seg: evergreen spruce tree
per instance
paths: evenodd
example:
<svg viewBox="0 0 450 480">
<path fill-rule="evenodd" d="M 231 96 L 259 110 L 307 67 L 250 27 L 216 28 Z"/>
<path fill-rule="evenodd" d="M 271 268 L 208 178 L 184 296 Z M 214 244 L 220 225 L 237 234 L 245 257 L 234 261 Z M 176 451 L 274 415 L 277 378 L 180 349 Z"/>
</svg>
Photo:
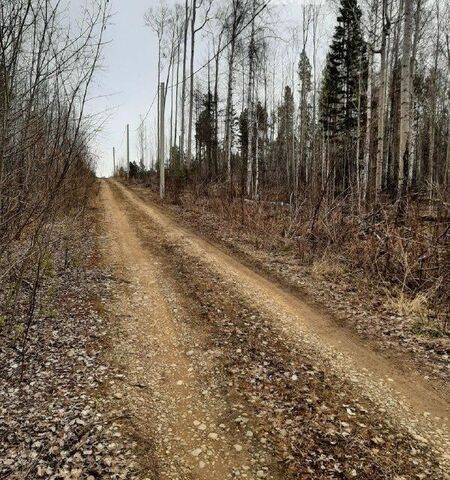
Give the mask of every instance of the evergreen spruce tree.
<svg viewBox="0 0 450 480">
<path fill-rule="evenodd" d="M 294 138 L 294 99 L 292 90 L 289 86 L 285 86 L 284 102 L 278 109 L 278 136 L 277 141 L 280 158 L 284 160 L 286 168 L 287 182 L 290 189 L 293 185 L 294 177 L 293 146 Z"/>
<path fill-rule="evenodd" d="M 327 139 L 332 147 L 330 154 L 335 167 L 336 178 L 342 188 L 348 187 L 350 183 L 350 176 L 355 172 L 358 161 L 356 157 L 356 144 L 359 133 L 357 130 L 359 110 L 364 92 L 366 80 L 366 47 L 361 30 L 361 11 L 356 0 L 341 0 L 334 34 L 327 57 L 322 86 L 320 102 L 321 122 Z"/>
<path fill-rule="evenodd" d="M 248 140 L 248 111 L 246 107 L 241 113 L 239 117 L 239 132 L 238 136 L 242 162 L 245 163 L 247 162 Z"/>
<path fill-rule="evenodd" d="M 215 121 L 214 115 L 215 107 L 215 101 L 214 96 L 210 90 L 201 100 L 201 108 L 196 125 L 196 138 L 198 145 L 198 152 L 197 154 L 200 167 L 207 176 L 211 173 L 217 174 L 214 170 L 214 154 L 216 146 Z"/>
</svg>

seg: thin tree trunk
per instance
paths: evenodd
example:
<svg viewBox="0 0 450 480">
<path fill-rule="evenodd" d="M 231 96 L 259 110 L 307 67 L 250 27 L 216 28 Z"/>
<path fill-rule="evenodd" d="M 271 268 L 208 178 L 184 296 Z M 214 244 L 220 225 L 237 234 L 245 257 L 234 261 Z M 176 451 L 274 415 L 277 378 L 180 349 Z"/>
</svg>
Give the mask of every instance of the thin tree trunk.
<svg viewBox="0 0 450 480">
<path fill-rule="evenodd" d="M 412 47 L 411 62 L 410 69 L 411 69 L 410 92 L 411 103 L 410 112 L 410 122 L 411 126 L 410 141 L 410 151 L 408 157 L 409 160 L 408 165 L 408 185 L 411 186 L 413 181 L 414 172 L 418 170 L 417 166 L 421 163 L 417 157 L 416 141 L 417 133 L 417 123 L 412 121 L 412 117 L 415 110 L 416 99 L 414 93 L 413 82 L 416 69 L 416 58 L 419 39 L 420 28 L 421 0 L 417 0 L 417 5 L 415 15 L 415 22 L 414 35 Z"/>
<path fill-rule="evenodd" d="M 182 165 L 184 165 L 185 122 L 185 115 L 186 93 L 186 72 L 187 50 L 188 24 L 189 26 L 189 9 L 188 0 L 185 0 L 185 13 L 184 36 L 183 61 L 182 78 L 181 110 L 181 120 L 180 143 L 180 160 Z"/>
<path fill-rule="evenodd" d="M 260 174 L 259 169 L 259 126 L 258 115 L 256 115 L 255 122 L 256 135 L 255 140 L 255 180 L 253 192 L 253 198 L 256 200 L 259 196 L 259 178 Z M 257 87 L 256 89 L 255 96 L 257 95 Z M 257 106 L 257 97 L 255 103 Z"/>
<path fill-rule="evenodd" d="M 251 37 L 249 47 L 249 70 L 247 108 L 248 137 L 247 160 L 247 180 L 246 191 L 249 198 L 252 196 L 253 180 L 253 122 L 254 105 L 253 101 L 254 93 L 254 72 L 255 50 L 255 36 L 254 19 L 252 22 Z M 253 17 L 255 14 L 256 0 L 253 0 Z"/>
<path fill-rule="evenodd" d="M 372 93 L 373 71 L 373 52 L 371 46 L 369 46 L 368 73 L 367 94 L 366 117 L 366 126 L 364 150 L 363 170 L 363 195 L 362 197 L 367 203 L 369 191 L 369 177 L 370 159 L 371 139 L 372 117 Z"/>
<path fill-rule="evenodd" d="M 160 198 L 164 200 L 165 192 L 165 156 L 164 149 L 165 145 L 164 130 L 164 120 L 165 98 L 165 92 L 164 83 L 160 83 L 160 116 L 159 120 L 160 122 L 159 131 L 160 137 L 159 146 L 160 148 L 159 153 L 160 187 Z"/>
<path fill-rule="evenodd" d="M 170 133 L 169 148 L 170 166 L 172 163 L 172 158 L 173 136 L 173 131 L 174 103 L 174 89 L 172 86 L 171 91 L 171 95 L 170 102 L 171 106 L 170 115 Z M 171 74 L 171 84 L 173 87 L 174 81 L 174 73 L 175 69 L 173 67 Z"/>
<path fill-rule="evenodd" d="M 188 127 L 187 164 L 189 168 L 191 162 L 192 146 L 192 130 L 193 114 L 194 92 L 194 66 L 195 44 L 195 36 L 196 32 L 195 28 L 196 16 L 197 7 L 196 0 L 192 0 L 191 21 L 191 44 L 190 67 L 190 87 L 189 102 Z"/>
<path fill-rule="evenodd" d="M 381 192 L 382 186 L 383 167 L 384 161 L 384 138 L 385 134 L 386 88 L 386 45 L 387 37 L 389 34 L 389 27 L 386 16 L 387 16 L 387 0 L 383 0 L 382 13 L 382 26 L 380 60 L 379 87 L 378 104 L 377 151 L 375 178 L 375 201 L 377 201 L 379 193 Z"/>
<path fill-rule="evenodd" d="M 179 74 L 180 60 L 180 56 L 181 46 L 180 41 L 178 38 L 177 59 L 176 79 L 175 104 L 175 108 L 174 131 L 174 145 L 177 146 L 178 144 L 178 136 L 177 138 L 178 130 L 178 111 L 179 89 Z"/>
<path fill-rule="evenodd" d="M 369 49 L 369 61 L 367 71 L 367 89 L 366 122 L 366 129 L 364 141 L 363 174 L 362 197 L 367 204 L 369 193 L 369 181 L 370 159 L 370 149 L 372 142 L 372 107 L 373 61 L 373 49 L 375 41 L 376 31 L 376 19 L 378 14 L 378 10 L 376 2 L 372 1 L 371 11 L 370 34 L 370 39 L 368 47 Z"/>
<path fill-rule="evenodd" d="M 218 173 L 219 163 L 218 132 L 219 123 L 218 116 L 218 96 L 219 78 L 219 74 L 220 58 L 219 54 L 221 47 L 222 32 L 221 32 L 218 43 L 216 56 L 215 61 L 215 72 L 214 95 L 214 172 L 216 176 Z"/>
<path fill-rule="evenodd" d="M 160 86 L 161 74 L 161 38 L 159 38 L 158 43 L 158 89 L 157 100 L 158 104 L 157 113 L 157 150 L 158 154 L 157 163 L 158 167 L 160 164 L 160 153 L 161 151 L 160 146 L 160 142 L 161 136 L 160 131 L 161 121 L 160 123 L 161 109 L 161 90 Z"/>
<path fill-rule="evenodd" d="M 259 196 L 259 188 L 260 178 L 262 178 L 261 182 L 265 182 L 266 178 L 267 167 L 266 162 L 266 152 L 268 140 L 268 127 L 267 120 L 268 116 L 264 117 L 262 141 L 261 154 L 261 170 L 262 170 L 261 174 L 258 168 L 258 178 L 257 193 Z M 264 62 L 264 112 L 267 114 L 267 60 L 265 53 Z"/>
<path fill-rule="evenodd" d="M 228 72 L 227 101 L 226 105 L 225 128 L 225 146 L 227 162 L 227 180 L 231 185 L 232 177 L 231 159 L 232 141 L 232 109 L 233 87 L 233 71 L 234 67 L 235 45 L 235 38 L 236 28 L 235 24 L 236 20 L 234 20 L 233 25 L 230 49 Z"/>
<path fill-rule="evenodd" d="M 450 182 L 450 115 L 448 115 L 447 128 L 447 142 L 446 161 L 444 169 L 444 173 L 443 178 L 444 186 L 448 189 Z M 445 35 L 446 40 L 447 70 L 448 73 L 447 78 L 447 91 L 450 91 L 450 36 L 447 32 Z M 447 95 L 447 106 L 450 107 L 450 103 Z"/>
<path fill-rule="evenodd" d="M 365 192 L 366 194 L 365 185 L 366 187 L 365 180 L 366 164 L 363 165 L 363 191 L 361 195 L 361 182 L 360 161 L 361 139 L 361 108 L 362 86 L 362 77 L 361 72 L 358 80 L 358 104 L 357 108 L 358 114 L 357 120 L 356 153 L 356 159 L 355 163 L 356 167 L 356 184 L 358 200 L 358 205 L 360 204 L 361 198 L 365 198 Z M 360 72 L 362 71 L 362 58 L 360 58 Z M 345 185 L 343 183 L 342 190 L 345 190 Z M 367 168 L 368 171 L 368 165 Z M 345 176 L 345 170 L 344 173 Z"/>
<path fill-rule="evenodd" d="M 431 106 L 430 125 L 429 138 L 430 143 L 428 161 L 428 193 L 430 198 L 432 197 L 434 180 L 435 158 L 436 127 L 436 107 L 437 85 L 437 79 L 440 43 L 440 32 L 439 9 L 439 2 L 436 1 L 437 28 L 435 52 L 434 53 L 434 64 L 432 73 L 431 98 Z"/>
<path fill-rule="evenodd" d="M 381 191 L 387 187 L 388 171 L 388 163 L 387 148 L 390 144 L 389 135 L 391 128 L 387 129 L 389 114 L 390 116 L 390 109 L 391 105 L 389 102 L 391 85 L 389 81 L 391 70 L 391 48 L 392 38 L 389 32 L 389 35 L 387 39 L 385 69 L 385 75 L 384 79 L 385 85 L 385 95 L 383 122 L 383 148 L 381 156 L 382 160 L 382 172 Z M 392 14 L 392 7 L 391 12 Z"/>
<path fill-rule="evenodd" d="M 397 188 L 400 195 L 404 193 L 406 188 L 405 179 L 405 165 L 408 161 L 409 149 L 410 125 L 411 85 L 411 44 L 412 22 L 412 0 L 404 0 L 404 18 L 403 41 L 402 51 L 401 74 L 401 96 L 400 115 L 399 138 L 398 167 L 398 183 Z"/>
<path fill-rule="evenodd" d="M 319 160 L 317 157 L 316 125 L 316 120 L 317 112 L 316 114 L 317 104 L 317 48 L 318 44 L 317 39 L 317 31 L 319 15 L 320 6 L 313 6 L 313 73 L 313 78 L 312 123 L 312 129 L 311 152 L 311 156 L 312 160 L 315 170 L 316 185 L 319 186 L 317 182 L 318 170 L 318 164 Z"/>
</svg>

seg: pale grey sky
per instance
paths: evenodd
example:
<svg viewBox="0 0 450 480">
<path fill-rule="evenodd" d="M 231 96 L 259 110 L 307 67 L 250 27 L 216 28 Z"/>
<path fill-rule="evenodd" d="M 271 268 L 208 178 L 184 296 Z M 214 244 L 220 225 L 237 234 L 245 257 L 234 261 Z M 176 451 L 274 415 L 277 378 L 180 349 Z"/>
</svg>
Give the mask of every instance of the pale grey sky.
<svg viewBox="0 0 450 480">
<path fill-rule="evenodd" d="M 147 9 L 158 4 L 160 0 L 110 0 L 112 11 L 111 21 L 105 33 L 105 39 L 108 43 L 104 49 L 102 62 L 91 89 L 90 101 L 87 106 L 88 113 L 95 116 L 95 121 L 102 126 L 93 142 L 93 148 L 97 156 L 97 176 L 109 176 L 112 172 L 112 147 L 116 146 L 116 163 L 125 158 L 126 150 L 125 132 L 126 124 L 130 123 L 130 156 L 132 161 L 137 158 L 136 141 L 136 130 L 139 124 L 141 115 L 145 115 L 154 98 L 157 86 L 157 45 L 155 35 L 145 24 L 143 16 Z M 280 8 L 283 26 L 281 34 L 287 36 L 287 29 L 301 24 L 301 10 L 302 0 L 271 0 L 272 5 Z M 156 106 L 155 104 L 146 121 L 150 144 L 154 143 L 154 131 Z M 283 63 L 288 59 L 280 44 L 281 53 L 278 57 L 279 71 L 288 76 Z M 86 0 L 68 0 L 71 4 L 71 12 L 75 12 Z M 200 52 L 196 56 L 198 66 L 206 60 L 206 52 Z M 307 4 L 312 0 L 305 0 Z"/>
<path fill-rule="evenodd" d="M 118 158 L 125 153 L 125 125 L 130 123 L 130 135 L 132 139 L 131 156 L 135 155 L 134 138 L 134 130 L 139 122 L 139 115 L 145 113 L 153 98 L 157 83 L 157 72 L 156 65 L 157 51 L 154 36 L 149 28 L 145 26 L 143 15 L 150 5 L 156 4 L 156 0 L 112 0 L 112 16 L 110 24 L 105 33 L 105 40 L 109 42 L 104 49 L 101 70 L 97 72 L 91 92 L 88 108 L 89 113 L 98 115 L 97 120 L 103 124 L 93 145 L 98 158 L 97 172 L 99 176 L 110 175 L 112 171 L 112 146 L 116 147 Z M 82 2 L 82 0 L 71 0 L 75 2 Z"/>
</svg>

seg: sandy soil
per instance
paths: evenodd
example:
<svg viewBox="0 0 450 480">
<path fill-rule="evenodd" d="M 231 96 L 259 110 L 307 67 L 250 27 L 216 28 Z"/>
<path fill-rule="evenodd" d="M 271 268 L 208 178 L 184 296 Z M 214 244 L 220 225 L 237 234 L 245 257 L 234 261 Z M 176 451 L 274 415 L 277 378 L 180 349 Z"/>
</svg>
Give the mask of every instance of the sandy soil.
<svg viewBox="0 0 450 480">
<path fill-rule="evenodd" d="M 102 182 L 101 195 L 105 232 L 104 259 L 122 281 L 116 290 L 111 312 L 117 318 L 111 355 L 123 374 L 113 387 L 118 402 L 128 407 L 129 425 L 140 449 L 143 478 L 168 479 L 289 478 L 447 478 L 449 435 L 449 403 L 425 385 L 419 376 L 407 373 L 293 294 L 242 264 L 235 258 L 191 231 L 179 226 L 155 205 L 145 202 L 124 186 L 112 181 Z"/>
</svg>

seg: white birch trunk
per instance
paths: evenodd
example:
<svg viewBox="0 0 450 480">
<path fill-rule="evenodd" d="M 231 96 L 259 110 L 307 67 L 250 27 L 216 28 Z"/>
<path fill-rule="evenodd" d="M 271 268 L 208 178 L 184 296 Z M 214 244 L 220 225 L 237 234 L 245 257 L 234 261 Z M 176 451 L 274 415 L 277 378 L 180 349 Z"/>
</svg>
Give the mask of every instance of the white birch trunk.
<svg viewBox="0 0 450 480">
<path fill-rule="evenodd" d="M 254 19 L 252 22 L 251 37 L 249 47 L 249 68 L 248 91 L 247 105 L 248 129 L 247 164 L 247 177 L 246 188 L 248 198 L 252 197 L 253 180 L 253 122 L 254 104 L 253 100 L 254 96 L 254 72 L 255 36 Z M 256 0 L 253 0 L 253 17 L 255 14 Z"/>
<path fill-rule="evenodd" d="M 398 191 L 400 195 L 404 193 L 405 183 L 404 173 L 405 163 L 408 159 L 409 149 L 410 127 L 411 83 L 411 44 L 412 22 L 412 0 L 404 0 L 404 16 L 403 39 L 401 69 L 401 94 L 400 117 L 399 135 L 398 180 Z"/>
<path fill-rule="evenodd" d="M 371 132 L 372 124 L 372 97 L 373 67 L 373 52 L 371 48 L 369 52 L 368 73 L 367 95 L 366 118 L 366 127 L 364 149 L 363 166 L 362 197 L 364 201 L 368 200 L 369 169 L 370 165 Z"/>
<path fill-rule="evenodd" d="M 434 56 L 434 64 L 432 74 L 431 104 L 430 126 L 429 137 L 430 144 L 429 148 L 428 167 L 428 193 L 431 199 L 433 191 L 435 160 L 436 124 L 436 108 L 437 86 L 437 78 L 439 57 L 440 39 L 439 3 L 436 2 L 437 13 L 436 11 L 437 19 L 437 27 L 436 42 Z"/>
<path fill-rule="evenodd" d="M 386 48 L 387 36 L 389 35 L 388 28 L 386 24 L 387 6 L 387 0 L 383 0 L 382 15 L 382 26 L 381 39 L 379 85 L 378 105 L 377 140 L 377 153 L 375 175 L 375 201 L 377 201 L 378 196 L 382 189 L 382 184 L 384 157 L 384 142 L 385 128 L 386 96 Z"/>
<path fill-rule="evenodd" d="M 182 76 L 182 82 L 181 105 L 181 110 L 180 143 L 180 156 L 181 164 L 184 164 L 184 154 L 185 132 L 185 115 L 186 93 L 186 72 L 187 50 L 187 38 L 188 34 L 189 14 L 189 9 L 188 0 L 186 0 L 185 5 L 185 13 L 184 36 L 183 61 Z"/>
<path fill-rule="evenodd" d="M 187 157 L 187 165 L 189 166 L 191 162 L 192 148 L 192 134 L 193 114 L 194 92 L 194 66 L 195 44 L 195 37 L 196 29 L 195 31 L 196 13 L 197 7 L 196 0 L 192 0 L 192 9 L 191 13 L 192 17 L 191 22 L 191 44 L 190 67 L 190 84 L 189 105 L 188 124 Z"/>
</svg>

